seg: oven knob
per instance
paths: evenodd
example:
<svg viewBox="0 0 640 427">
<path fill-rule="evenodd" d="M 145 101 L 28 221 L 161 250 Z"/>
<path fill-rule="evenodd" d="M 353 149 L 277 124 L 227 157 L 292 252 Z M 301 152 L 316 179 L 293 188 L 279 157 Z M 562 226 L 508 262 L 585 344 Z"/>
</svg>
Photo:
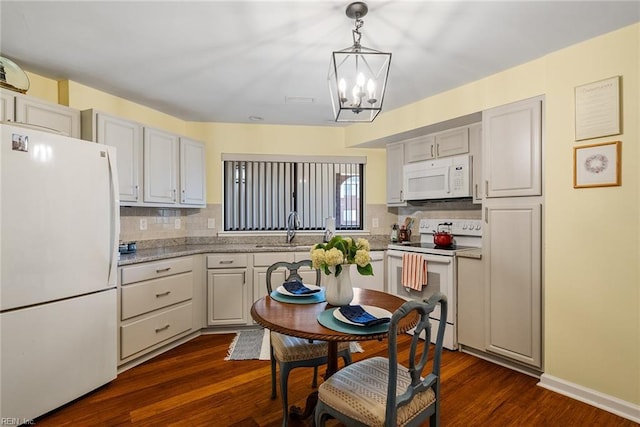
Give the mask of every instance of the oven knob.
<svg viewBox="0 0 640 427">
<path fill-rule="evenodd" d="M 477 224 L 475 228 L 477 229 L 475 230 L 480 230 L 481 229 L 481 225 L 479 224 Z"/>
<path fill-rule="evenodd" d="M 465 230 L 467 229 L 467 224 L 463 224 L 462 229 Z"/>
</svg>

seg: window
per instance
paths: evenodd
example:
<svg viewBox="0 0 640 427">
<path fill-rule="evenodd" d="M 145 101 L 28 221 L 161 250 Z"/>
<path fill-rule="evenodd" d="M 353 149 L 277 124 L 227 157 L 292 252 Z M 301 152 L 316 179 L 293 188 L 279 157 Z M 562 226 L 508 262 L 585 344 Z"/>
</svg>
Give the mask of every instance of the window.
<svg viewBox="0 0 640 427">
<path fill-rule="evenodd" d="M 364 167 L 367 159 L 363 157 L 321 157 L 241 155 L 223 154 L 224 183 L 224 231 L 271 231 L 286 230 L 287 218 L 291 211 L 295 211 L 300 221 L 300 230 L 324 230 L 326 217 L 335 217 L 337 230 L 363 230 L 363 191 Z"/>
</svg>

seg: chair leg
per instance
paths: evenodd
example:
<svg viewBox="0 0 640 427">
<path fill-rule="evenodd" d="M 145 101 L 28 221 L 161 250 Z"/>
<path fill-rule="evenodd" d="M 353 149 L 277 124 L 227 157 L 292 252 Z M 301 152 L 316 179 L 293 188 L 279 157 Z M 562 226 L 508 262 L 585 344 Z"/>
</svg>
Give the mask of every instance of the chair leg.
<svg viewBox="0 0 640 427">
<path fill-rule="evenodd" d="M 313 378 L 311 386 L 313 388 L 317 388 L 317 384 L 318 368 L 317 366 L 314 366 Z"/>
<path fill-rule="evenodd" d="M 314 412 L 314 426 L 317 427 L 323 427 L 325 426 L 326 418 L 322 406 L 323 406 L 322 402 L 318 401 Z"/>
<path fill-rule="evenodd" d="M 273 349 L 271 346 L 270 351 L 271 373 L 271 387 L 272 385 L 271 399 L 275 399 L 277 396 L 276 375 L 276 362 L 273 351 Z"/>
<path fill-rule="evenodd" d="M 290 368 L 287 363 L 280 363 L 280 379 L 281 397 L 283 412 L 283 420 L 282 427 L 287 427 L 288 423 L 288 415 L 289 417 L 288 408 L 288 379 Z"/>
<path fill-rule="evenodd" d="M 343 358 L 345 365 L 346 366 L 351 364 L 352 362 L 351 353 L 352 352 L 348 351 L 344 353 Z"/>
</svg>

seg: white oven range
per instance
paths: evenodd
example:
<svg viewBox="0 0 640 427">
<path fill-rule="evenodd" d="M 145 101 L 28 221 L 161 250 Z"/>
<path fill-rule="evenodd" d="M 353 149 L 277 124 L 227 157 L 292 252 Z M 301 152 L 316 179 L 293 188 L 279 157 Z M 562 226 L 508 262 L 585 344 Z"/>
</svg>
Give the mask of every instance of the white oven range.
<svg viewBox="0 0 640 427">
<path fill-rule="evenodd" d="M 456 351 L 458 347 L 456 326 L 457 316 L 457 254 L 462 251 L 466 251 L 481 247 L 482 237 L 482 220 L 441 219 L 422 219 L 419 224 L 420 242 L 396 243 L 389 244 L 387 253 L 388 261 L 387 275 L 389 292 L 408 300 L 423 300 L 428 298 L 436 292 L 442 292 L 447 298 L 448 303 L 447 324 L 445 331 L 444 344 L 445 348 Z M 420 291 L 402 286 L 402 257 L 407 252 L 420 253 L 427 262 L 427 285 Z M 454 238 L 454 244 L 448 248 L 436 247 L 433 243 L 433 235 L 441 224 L 449 224 Z M 438 307 L 430 316 L 433 324 L 433 330 L 437 329 L 440 318 L 440 311 Z"/>
</svg>

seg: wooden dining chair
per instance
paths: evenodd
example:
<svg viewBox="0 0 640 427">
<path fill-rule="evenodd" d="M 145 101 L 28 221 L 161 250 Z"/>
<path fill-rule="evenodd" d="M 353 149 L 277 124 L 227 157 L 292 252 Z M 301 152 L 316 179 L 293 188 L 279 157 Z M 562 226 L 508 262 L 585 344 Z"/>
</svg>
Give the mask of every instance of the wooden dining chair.
<svg viewBox="0 0 640 427">
<path fill-rule="evenodd" d="M 312 388 L 317 387 L 317 379 L 318 367 L 327 363 L 328 344 L 323 341 L 312 340 L 294 337 L 270 331 L 270 338 L 271 346 L 270 351 L 271 367 L 272 399 L 277 398 L 276 383 L 276 363 L 278 364 L 280 375 L 280 384 L 283 413 L 283 427 L 288 426 L 288 397 L 287 386 L 289 373 L 292 369 L 300 367 L 313 367 L 313 373 Z M 304 281 L 297 270 L 304 268 L 312 268 L 312 260 L 303 260 L 295 263 L 285 262 L 277 262 L 268 267 L 266 274 L 266 283 L 268 294 L 272 294 L 272 275 L 274 271 L 284 268 L 288 270 L 285 276 L 285 281 L 295 280 Z M 338 343 L 338 356 L 342 358 L 345 365 L 351 364 L 350 342 Z M 316 270 L 315 283 L 306 283 L 320 285 L 321 275 L 320 270 Z"/>
<path fill-rule="evenodd" d="M 408 301 L 393 313 L 390 324 L 388 351 L 388 358 L 378 357 L 366 359 L 352 364 L 340 370 L 319 386 L 318 393 L 318 403 L 315 410 L 315 426 L 324 426 L 329 415 L 347 426 L 421 426 L 428 418 L 432 427 L 439 426 L 440 368 L 447 309 L 447 300 L 443 294 L 437 293 L 425 301 Z M 407 368 L 398 362 L 397 331 L 399 321 L 414 311 L 419 314 L 419 321 L 412 338 Z M 436 307 L 438 303 L 441 307 L 441 317 L 437 332 L 432 361 L 430 368 L 425 370 L 427 366 L 430 347 L 431 329 L 429 315 Z M 422 344 L 420 334 L 424 331 L 425 335 Z"/>
</svg>

